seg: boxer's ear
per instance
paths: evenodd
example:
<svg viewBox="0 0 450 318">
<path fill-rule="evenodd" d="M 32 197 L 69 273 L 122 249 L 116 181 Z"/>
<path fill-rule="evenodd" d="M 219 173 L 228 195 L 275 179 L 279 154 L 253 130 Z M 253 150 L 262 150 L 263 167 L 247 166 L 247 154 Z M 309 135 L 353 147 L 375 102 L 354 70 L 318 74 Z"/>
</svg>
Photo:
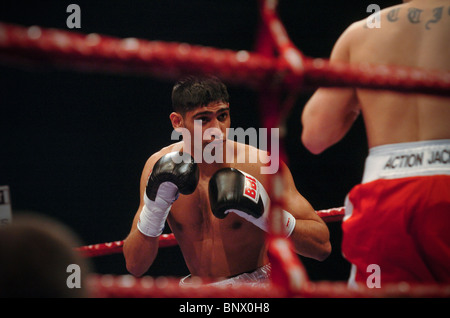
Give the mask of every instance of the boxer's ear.
<svg viewBox="0 0 450 318">
<path fill-rule="evenodd" d="M 184 124 L 183 117 L 182 115 L 176 112 L 172 112 L 169 117 L 171 121 L 173 129 L 176 130 L 180 128 L 184 128 Z"/>
</svg>

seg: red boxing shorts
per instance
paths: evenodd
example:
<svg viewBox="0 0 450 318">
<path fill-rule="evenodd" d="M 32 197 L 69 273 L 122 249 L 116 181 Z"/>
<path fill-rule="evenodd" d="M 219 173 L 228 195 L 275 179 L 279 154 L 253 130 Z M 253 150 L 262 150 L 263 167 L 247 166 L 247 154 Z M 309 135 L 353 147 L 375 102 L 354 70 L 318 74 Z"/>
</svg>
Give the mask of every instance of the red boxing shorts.
<svg viewBox="0 0 450 318">
<path fill-rule="evenodd" d="M 342 252 L 345 258 L 352 264 L 349 285 L 355 282 L 366 283 L 373 273 L 374 264 L 379 270 L 379 280 L 383 283 L 406 281 L 420 283 L 450 283 L 450 140 L 433 140 L 429 141 L 393 144 L 371 148 L 365 164 L 365 169 L 362 183 L 352 189 L 346 199 L 346 214 L 342 226 L 343 231 Z"/>
</svg>

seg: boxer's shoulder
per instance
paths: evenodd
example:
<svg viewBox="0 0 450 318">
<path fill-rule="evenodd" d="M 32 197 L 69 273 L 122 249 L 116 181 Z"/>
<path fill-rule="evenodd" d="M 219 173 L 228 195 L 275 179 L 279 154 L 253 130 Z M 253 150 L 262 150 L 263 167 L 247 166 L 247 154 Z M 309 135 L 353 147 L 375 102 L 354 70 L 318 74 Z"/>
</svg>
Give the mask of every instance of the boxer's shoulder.
<svg viewBox="0 0 450 318">
<path fill-rule="evenodd" d="M 164 147 L 160 149 L 154 153 L 148 158 L 147 162 L 151 162 L 155 163 L 157 161 L 163 156 L 169 153 L 182 150 L 182 142 L 177 142 Z"/>
<path fill-rule="evenodd" d="M 238 142 L 232 141 L 228 141 L 234 149 L 234 154 L 236 162 L 251 163 L 259 163 L 259 164 L 267 162 L 269 157 L 269 153 L 254 146 Z"/>
</svg>

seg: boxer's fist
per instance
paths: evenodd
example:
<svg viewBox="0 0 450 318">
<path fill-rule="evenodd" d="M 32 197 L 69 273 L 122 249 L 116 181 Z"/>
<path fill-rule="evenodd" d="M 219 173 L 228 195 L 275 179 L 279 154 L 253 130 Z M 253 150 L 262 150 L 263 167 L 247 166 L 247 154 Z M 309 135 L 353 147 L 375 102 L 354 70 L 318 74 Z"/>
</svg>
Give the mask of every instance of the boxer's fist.
<svg viewBox="0 0 450 318">
<path fill-rule="evenodd" d="M 148 180 L 146 189 L 144 195 L 144 206 L 141 212 L 137 226 L 138 230 L 146 236 L 157 237 L 163 232 L 164 224 L 173 203 L 178 197 L 179 193 L 187 195 L 193 193 L 197 186 L 199 178 L 199 169 L 192 156 L 187 163 L 183 161 L 177 164 L 175 159 L 179 159 L 179 152 L 172 152 L 161 157 L 155 164 Z"/>
<path fill-rule="evenodd" d="M 193 193 L 198 185 L 199 175 L 198 167 L 191 156 L 189 162 L 186 163 L 182 161 L 180 163 L 176 163 L 175 158 L 180 156 L 178 152 L 172 152 L 161 157 L 155 164 L 147 183 L 146 192 L 148 199 L 154 201 L 162 184 L 166 182 L 170 183 L 169 188 L 172 189 L 176 189 L 175 197 L 179 192 L 185 195 Z M 173 196 L 172 204 L 175 199 Z"/>
<path fill-rule="evenodd" d="M 222 219 L 226 217 L 229 212 L 234 213 L 267 232 L 268 230 L 267 219 L 270 207 L 270 199 L 262 184 L 254 177 L 242 171 L 232 168 L 225 168 L 216 172 L 211 178 L 209 182 L 209 194 L 210 206 L 213 214 L 218 218 Z M 294 217 L 288 212 L 283 210 L 282 221 L 284 225 L 283 231 L 286 236 L 290 235 L 294 229 L 296 221 Z"/>
<path fill-rule="evenodd" d="M 234 212 L 238 210 L 247 214 L 257 219 L 261 217 L 265 211 L 265 204 L 267 204 L 267 194 L 261 184 L 255 178 L 236 169 L 230 168 L 225 168 L 216 172 L 211 178 L 209 182 L 209 197 L 211 209 L 214 215 L 218 218 L 223 219 L 230 212 Z"/>
</svg>

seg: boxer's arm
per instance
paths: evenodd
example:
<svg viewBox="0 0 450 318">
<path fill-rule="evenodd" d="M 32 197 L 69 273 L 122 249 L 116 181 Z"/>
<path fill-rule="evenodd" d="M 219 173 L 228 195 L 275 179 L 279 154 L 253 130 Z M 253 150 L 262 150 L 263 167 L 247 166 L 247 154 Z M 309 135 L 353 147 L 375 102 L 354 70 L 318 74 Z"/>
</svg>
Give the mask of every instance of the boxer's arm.
<svg viewBox="0 0 450 318">
<path fill-rule="evenodd" d="M 319 88 L 313 95 L 307 103 L 303 111 L 301 120 L 303 125 L 302 137 L 302 141 L 305 147 L 314 154 L 319 154 L 342 139 L 350 129 L 352 125 L 358 116 L 360 111 L 359 105 L 355 89 L 351 88 Z M 350 57 L 349 53 L 353 29 L 351 26 L 343 34 L 336 43 L 334 47 L 330 58 L 330 62 L 350 62 Z"/>
<path fill-rule="evenodd" d="M 274 179 L 261 176 L 255 177 L 237 169 L 227 168 L 217 171 L 211 178 L 209 184 L 209 198 L 212 212 L 216 217 L 223 219 L 230 213 L 236 214 L 265 231 L 269 231 L 268 224 L 269 213 L 274 192 L 271 199 L 266 190 L 272 187 L 267 183 Z M 323 260 L 331 253 L 331 245 L 329 241 L 329 232 L 326 225 L 307 201 L 296 189 L 291 173 L 285 164 L 281 163 L 282 193 L 279 199 L 281 203 L 282 225 L 280 234 L 288 236 L 293 240 L 295 251 L 299 254 L 319 260 Z M 264 181 L 265 185 L 261 184 L 258 178 Z"/>
<path fill-rule="evenodd" d="M 140 207 L 134 219 L 131 233 L 125 241 L 124 248 L 124 254 L 128 270 L 136 276 L 140 276 L 146 272 L 155 259 L 158 249 L 158 238 L 163 232 L 164 226 L 172 205 L 177 199 L 180 193 L 186 195 L 193 193 L 197 187 L 199 176 L 198 166 L 190 155 L 181 153 L 174 151 L 163 155 L 157 154 L 151 157 L 144 168 L 141 178 L 141 194 Z"/>
<path fill-rule="evenodd" d="M 331 252 L 331 246 L 328 227 L 325 223 L 317 214 L 314 209 L 306 199 L 298 192 L 289 168 L 283 163 L 281 163 L 281 175 L 283 179 L 283 196 L 282 194 L 283 209 L 290 212 L 296 220 L 294 229 L 290 237 L 293 243 L 296 253 L 308 257 L 316 259 L 321 261 L 327 258 Z"/>
<path fill-rule="evenodd" d="M 144 195 L 146 188 L 148 178 L 156 161 L 161 157 L 161 153 L 156 153 L 149 158 L 145 165 L 141 175 L 140 186 L 140 204 L 133 221 L 131 230 L 128 236 L 124 241 L 123 252 L 126 262 L 126 266 L 128 271 L 135 276 L 141 276 L 148 270 L 155 259 L 159 248 L 159 238 L 147 236 L 141 233 L 137 228 L 137 224 L 141 212 L 145 204 L 144 201 Z"/>
</svg>

